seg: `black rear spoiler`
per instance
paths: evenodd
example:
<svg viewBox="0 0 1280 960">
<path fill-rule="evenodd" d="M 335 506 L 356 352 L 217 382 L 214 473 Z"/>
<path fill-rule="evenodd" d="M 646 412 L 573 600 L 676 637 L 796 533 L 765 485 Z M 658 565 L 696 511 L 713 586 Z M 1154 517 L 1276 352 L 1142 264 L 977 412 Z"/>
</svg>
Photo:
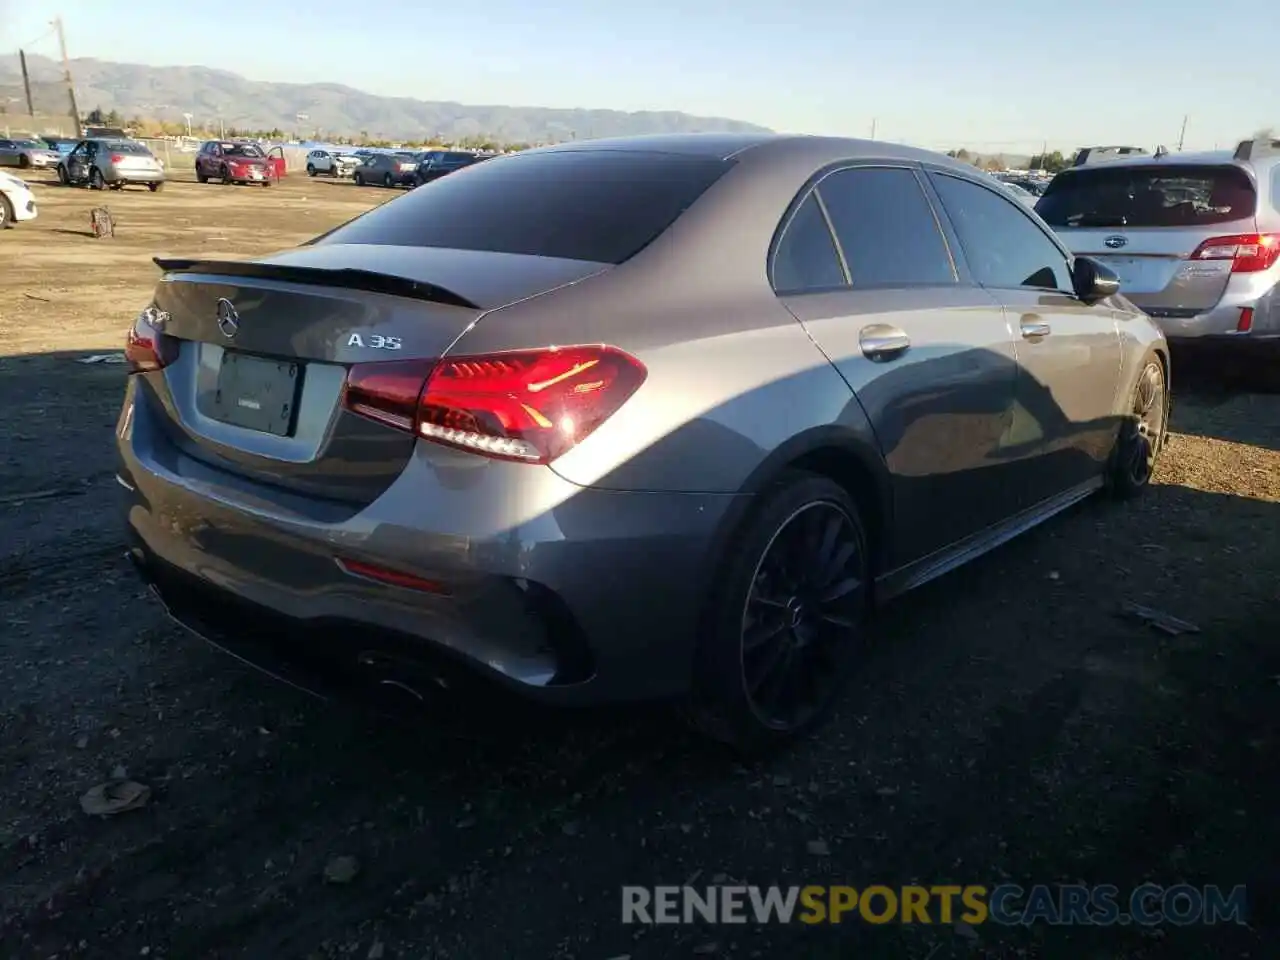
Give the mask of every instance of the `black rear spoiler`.
<svg viewBox="0 0 1280 960">
<path fill-rule="evenodd" d="M 335 270 L 251 261 L 231 261 L 154 257 L 153 262 L 165 273 L 198 273 L 231 278 L 249 278 L 365 291 L 412 299 L 423 300 L 472 309 L 480 309 L 478 305 L 451 291 L 433 284 L 416 281 L 393 275 L 355 269 L 341 269 Z"/>
</svg>

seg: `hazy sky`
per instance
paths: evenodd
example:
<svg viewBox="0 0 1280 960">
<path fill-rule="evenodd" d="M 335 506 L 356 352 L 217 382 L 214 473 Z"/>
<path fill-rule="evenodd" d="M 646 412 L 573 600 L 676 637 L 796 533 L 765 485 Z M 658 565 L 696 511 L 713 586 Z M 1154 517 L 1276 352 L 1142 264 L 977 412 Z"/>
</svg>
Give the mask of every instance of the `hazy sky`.
<svg viewBox="0 0 1280 960">
<path fill-rule="evenodd" d="M 877 136 L 942 149 L 959 145 L 981 150 L 1071 149 L 1091 142 L 1175 146 L 1185 114 L 1187 148 L 1225 146 L 1263 126 L 1280 127 L 1279 19 L 1272 17 L 1269 57 L 1243 40 L 1238 16 L 1206 16 L 1203 4 L 1183 0 L 1071 0 L 1064 4 L 875 0 L 642 0 L 486 0 L 429 4 L 374 0 L 312 0 L 308 2 L 182 3 L 166 0 L 0 0 L 0 50 L 10 51 L 43 35 L 56 11 L 64 17 L 71 56 L 153 64 L 217 66 L 257 80 L 338 82 L 379 94 L 474 103 L 625 109 L 675 109 L 754 121 L 782 131 L 866 136 L 875 120 Z M 56 45 L 48 35 L 27 50 L 56 56 Z M 1253 25 L 1262 28 L 1266 3 L 1254 8 Z"/>
</svg>

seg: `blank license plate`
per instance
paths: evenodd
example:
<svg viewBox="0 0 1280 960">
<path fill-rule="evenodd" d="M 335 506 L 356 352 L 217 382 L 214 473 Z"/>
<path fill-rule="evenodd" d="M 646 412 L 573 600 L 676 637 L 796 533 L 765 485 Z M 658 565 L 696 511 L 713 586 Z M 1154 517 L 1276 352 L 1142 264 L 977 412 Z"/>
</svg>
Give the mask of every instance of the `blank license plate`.
<svg viewBox="0 0 1280 960">
<path fill-rule="evenodd" d="M 291 436 L 293 429 L 303 367 L 299 364 L 229 352 L 225 352 L 220 366 L 212 413 L 216 419 L 236 426 L 281 436 Z"/>
</svg>

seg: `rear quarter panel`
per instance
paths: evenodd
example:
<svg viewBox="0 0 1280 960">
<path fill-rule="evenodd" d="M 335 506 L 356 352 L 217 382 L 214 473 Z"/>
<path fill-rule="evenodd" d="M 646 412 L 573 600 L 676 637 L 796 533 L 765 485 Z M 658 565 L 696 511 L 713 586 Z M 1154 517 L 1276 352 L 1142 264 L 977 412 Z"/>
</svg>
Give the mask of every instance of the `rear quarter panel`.
<svg viewBox="0 0 1280 960">
<path fill-rule="evenodd" d="M 745 161 L 725 175 L 664 234 L 629 262 L 582 281 L 486 314 L 453 348 L 458 355 L 557 344 L 609 343 L 635 355 L 649 371 L 643 386 L 607 422 L 552 465 L 556 473 L 576 484 L 606 489 L 725 493 L 740 492 L 781 447 L 808 433 L 855 444 L 879 457 L 867 418 L 844 380 L 776 297 L 768 281 L 766 267 L 771 238 L 789 202 L 815 168 L 811 159 L 773 164 L 761 172 Z"/>
</svg>

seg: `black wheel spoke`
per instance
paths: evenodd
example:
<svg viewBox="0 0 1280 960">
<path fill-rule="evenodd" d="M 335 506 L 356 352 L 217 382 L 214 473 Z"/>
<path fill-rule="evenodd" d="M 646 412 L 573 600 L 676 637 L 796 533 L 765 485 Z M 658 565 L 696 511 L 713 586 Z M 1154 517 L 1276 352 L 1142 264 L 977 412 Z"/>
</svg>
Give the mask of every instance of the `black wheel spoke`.
<svg viewBox="0 0 1280 960">
<path fill-rule="evenodd" d="M 848 577 L 834 583 L 825 589 L 820 597 L 820 603 L 828 604 L 839 600 L 856 590 L 860 585 L 860 581 L 855 578 Z"/>
<path fill-rule="evenodd" d="M 831 698 L 841 667 L 856 648 L 858 626 L 865 601 L 866 572 L 861 533 L 848 513 L 835 502 L 819 501 L 800 509 L 779 529 L 761 559 L 744 614 L 741 648 L 744 688 L 754 711 L 769 726 L 786 729 L 806 722 Z"/>
<path fill-rule="evenodd" d="M 745 632 L 743 638 L 743 650 L 745 654 L 756 650 L 779 636 L 789 625 L 784 620 L 776 618 L 770 621 L 759 621 Z"/>
<path fill-rule="evenodd" d="M 854 557 L 858 549 L 857 543 L 847 542 L 840 545 L 836 550 L 824 570 L 825 579 L 821 586 L 825 586 L 836 580 L 848 567 L 849 563 Z"/>
<path fill-rule="evenodd" d="M 758 665 L 753 677 L 748 682 L 748 690 L 753 695 L 759 694 L 765 686 L 771 679 L 775 679 L 782 674 L 791 649 L 789 645 L 781 644 L 775 644 L 765 652 L 762 662 Z"/>
</svg>

